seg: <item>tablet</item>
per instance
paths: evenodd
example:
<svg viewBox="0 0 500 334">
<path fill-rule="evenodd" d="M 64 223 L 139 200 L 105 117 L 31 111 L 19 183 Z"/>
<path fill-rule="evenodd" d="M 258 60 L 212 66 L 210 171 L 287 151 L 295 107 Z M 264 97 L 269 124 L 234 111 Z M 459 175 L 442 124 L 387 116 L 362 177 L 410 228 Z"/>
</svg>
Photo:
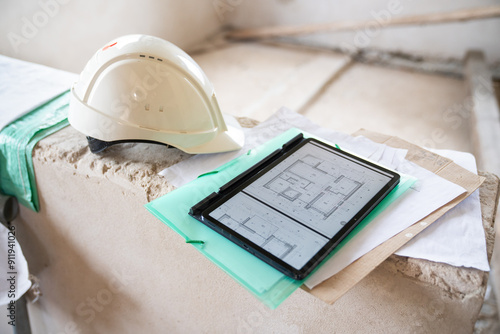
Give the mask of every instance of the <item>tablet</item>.
<svg viewBox="0 0 500 334">
<path fill-rule="evenodd" d="M 275 152 L 191 208 L 190 215 L 244 249 L 293 279 L 303 279 L 368 215 L 399 182 L 400 176 L 394 172 L 313 138 L 305 138 L 300 134 Z"/>
</svg>

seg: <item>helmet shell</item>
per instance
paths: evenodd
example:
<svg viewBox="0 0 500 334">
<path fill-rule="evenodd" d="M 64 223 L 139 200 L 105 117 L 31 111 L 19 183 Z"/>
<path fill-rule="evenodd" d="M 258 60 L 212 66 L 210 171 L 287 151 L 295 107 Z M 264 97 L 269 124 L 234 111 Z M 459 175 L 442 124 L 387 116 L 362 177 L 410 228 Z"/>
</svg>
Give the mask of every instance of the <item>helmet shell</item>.
<svg viewBox="0 0 500 334">
<path fill-rule="evenodd" d="M 197 63 L 188 55 L 175 45 L 160 38 L 144 35 L 127 35 L 112 41 L 97 51 L 89 61 L 71 91 L 71 100 L 68 118 L 73 127 L 88 136 L 105 142 L 122 141 L 153 141 L 172 145 L 189 153 L 208 153 L 229 151 L 241 148 L 244 141 L 244 136 L 236 121 L 230 120 L 231 126 L 227 126 L 225 120 L 220 111 L 213 86 Z"/>
</svg>

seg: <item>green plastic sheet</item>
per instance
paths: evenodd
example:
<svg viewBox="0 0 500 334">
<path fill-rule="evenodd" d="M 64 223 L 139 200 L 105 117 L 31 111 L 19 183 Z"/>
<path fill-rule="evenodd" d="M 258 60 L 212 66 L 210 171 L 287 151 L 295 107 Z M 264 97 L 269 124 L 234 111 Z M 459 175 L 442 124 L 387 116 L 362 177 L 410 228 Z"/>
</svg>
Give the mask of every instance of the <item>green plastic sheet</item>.
<svg viewBox="0 0 500 334">
<path fill-rule="evenodd" d="M 290 129 L 267 143 L 225 164 L 211 172 L 203 174 L 195 180 L 145 205 L 148 210 L 163 222 L 179 234 L 205 256 L 221 268 L 265 304 L 272 309 L 277 307 L 292 293 L 303 284 L 303 281 L 293 280 L 275 269 L 188 215 L 191 207 L 226 183 L 258 162 L 302 131 L 295 129 Z M 402 176 L 401 182 L 353 232 L 335 249 L 337 250 L 364 226 L 402 194 L 414 183 L 415 179 L 407 176 Z M 322 264 L 334 255 L 333 251 Z M 313 137 L 305 132 L 303 137 Z"/>
<path fill-rule="evenodd" d="M 15 196 L 21 204 L 35 211 L 39 211 L 39 202 L 32 157 L 33 148 L 42 139 L 68 125 L 67 116 L 69 104 L 69 90 L 41 106 L 16 120 L 5 127 L 0 133 L 0 187 L 2 192 L 8 195 Z"/>
</svg>

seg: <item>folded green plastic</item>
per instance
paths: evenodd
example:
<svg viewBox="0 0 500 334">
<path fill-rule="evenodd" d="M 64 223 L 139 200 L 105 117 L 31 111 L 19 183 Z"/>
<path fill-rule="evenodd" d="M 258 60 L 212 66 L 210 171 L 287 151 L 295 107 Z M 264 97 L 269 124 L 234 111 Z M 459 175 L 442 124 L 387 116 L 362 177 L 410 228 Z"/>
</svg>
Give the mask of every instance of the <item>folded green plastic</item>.
<svg viewBox="0 0 500 334">
<path fill-rule="evenodd" d="M 16 197 L 20 203 L 30 208 L 35 211 L 39 211 L 39 202 L 32 157 L 32 152 L 35 145 L 42 139 L 68 125 L 67 116 L 69 101 L 69 90 L 6 126 L 0 133 L 0 187 L 2 192 Z"/>
<path fill-rule="evenodd" d="M 278 306 L 304 282 L 297 281 L 288 277 L 190 216 L 188 214 L 191 207 L 226 183 L 258 162 L 302 131 L 295 129 L 291 129 L 266 143 L 225 164 L 211 172 L 203 174 L 195 180 L 147 204 L 146 208 L 153 214 L 195 247 L 204 255 L 221 268 L 265 304 L 273 309 Z M 349 239 L 411 186 L 416 180 L 410 177 L 402 176 L 401 182 L 349 236 Z M 334 254 L 330 254 L 320 266 L 326 262 Z M 305 132 L 303 137 L 313 137 Z M 347 241 L 338 246 L 337 250 Z"/>
</svg>

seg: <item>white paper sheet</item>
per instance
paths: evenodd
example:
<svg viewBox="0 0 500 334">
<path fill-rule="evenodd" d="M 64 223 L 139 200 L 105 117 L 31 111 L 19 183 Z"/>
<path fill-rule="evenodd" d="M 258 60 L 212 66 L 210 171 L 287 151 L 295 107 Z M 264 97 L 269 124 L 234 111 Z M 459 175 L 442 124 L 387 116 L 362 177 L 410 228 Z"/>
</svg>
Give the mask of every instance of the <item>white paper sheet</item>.
<svg viewBox="0 0 500 334">
<path fill-rule="evenodd" d="M 70 88 L 73 83 L 79 77 L 75 74 L 55 69 L 41 65 L 27 62 L 0 55 L 0 130 L 10 123 L 18 118 L 42 105 Z"/>
<path fill-rule="evenodd" d="M 485 235 L 482 225 L 481 209 L 478 189 L 475 192 L 401 248 L 395 254 L 415 258 L 429 259 L 433 261 L 447 263 L 456 266 L 472 267 L 485 271 L 490 270 L 487 258 Z M 473 173 L 477 174 L 475 157 L 469 153 L 446 150 L 431 150 L 436 153 L 451 159 L 457 164 Z"/>
<path fill-rule="evenodd" d="M 425 169 L 405 160 L 396 170 L 402 170 L 418 179 L 415 185 L 411 188 L 359 232 L 326 263 L 313 274 L 306 279 L 305 286 L 311 288 L 331 277 L 362 256 L 385 241 L 392 237 L 463 193 L 465 189 L 453 183 L 448 181 Z"/>
<path fill-rule="evenodd" d="M 378 219 L 379 221 L 388 215 L 391 222 L 397 222 L 397 228 L 386 228 L 396 225 L 391 223 L 379 226 L 377 231 L 378 224 L 367 230 L 377 238 L 368 242 L 369 236 L 361 234 L 363 247 L 359 247 L 359 243 L 350 250 L 344 251 L 343 260 L 339 261 L 339 252 L 335 257 L 336 264 L 332 267 L 324 265 L 326 274 L 315 277 L 307 283 L 313 286 L 318 282 L 331 276 L 330 272 L 337 272 L 365 253 L 462 193 L 464 189 L 451 183 L 420 167 L 405 160 L 406 150 L 390 148 L 385 145 L 375 143 L 363 137 L 355 137 L 323 128 L 313 123 L 306 118 L 283 107 L 266 121 L 251 129 L 245 129 L 246 137 L 246 145 L 241 151 L 212 155 L 198 155 L 164 170 L 160 174 L 166 177 L 174 186 L 179 187 L 191 181 L 199 175 L 209 171 L 261 144 L 292 127 L 298 128 L 323 138 L 359 155 L 367 157 L 389 167 L 414 176 L 420 179 L 398 203 L 406 202 L 406 205 L 397 205 L 399 210 L 386 210 Z M 467 234 L 467 243 L 463 238 L 459 241 L 447 239 L 448 234 L 444 235 L 440 234 L 439 242 L 431 242 L 435 236 L 432 232 L 427 238 L 431 238 L 431 241 L 416 247 L 411 256 L 449 263 L 453 265 L 473 267 L 484 270 L 489 267 L 486 258 L 484 234 L 481 217 L 475 219 L 467 222 L 468 226 L 475 226 Z M 463 227 L 456 227 L 457 230 L 453 238 L 459 236 Z M 431 246 L 431 245 L 448 246 L 446 250 Z M 431 202 L 433 204 L 423 209 L 421 204 Z M 460 256 L 461 252 L 470 254 L 466 257 Z M 401 215 L 408 218 L 401 221 Z M 485 247 L 476 247 L 481 244 Z M 456 251 L 459 246 L 460 252 Z"/>
</svg>

